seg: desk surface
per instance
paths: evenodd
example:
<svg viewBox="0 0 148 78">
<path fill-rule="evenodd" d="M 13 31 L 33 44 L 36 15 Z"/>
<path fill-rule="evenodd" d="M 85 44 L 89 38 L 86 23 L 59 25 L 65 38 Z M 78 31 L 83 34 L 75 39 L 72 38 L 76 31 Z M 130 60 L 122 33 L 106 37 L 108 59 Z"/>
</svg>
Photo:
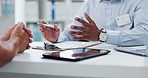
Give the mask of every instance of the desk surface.
<svg viewBox="0 0 148 78">
<path fill-rule="evenodd" d="M 17 54 L 13 60 L 13 61 L 1 68 L 0 69 L 0 77 L 9 78 L 18 77 L 16 76 L 20 74 L 25 74 L 25 76 L 20 77 L 22 78 L 26 76 L 29 78 L 31 78 L 31 76 L 37 78 L 37 77 L 48 78 L 56 76 L 55 78 L 62 78 L 70 77 L 75 78 L 79 77 L 83 78 L 148 78 L 148 74 L 147 76 L 148 70 L 148 57 L 145 57 L 139 56 L 123 53 L 118 52 L 112 49 L 117 46 L 103 44 L 100 46 L 101 45 L 97 46 L 91 48 L 101 48 L 111 50 L 111 51 L 112 52 L 107 55 L 90 59 L 85 60 L 77 62 L 62 61 L 56 60 L 43 59 L 42 56 L 43 52 L 44 54 L 45 52 L 40 50 L 36 50 L 30 49 L 25 51 L 25 53 L 19 54 Z M 41 44 L 39 43 L 33 43 L 32 45 Z M 11 74 L 11 77 L 9 76 L 7 74 Z"/>
</svg>

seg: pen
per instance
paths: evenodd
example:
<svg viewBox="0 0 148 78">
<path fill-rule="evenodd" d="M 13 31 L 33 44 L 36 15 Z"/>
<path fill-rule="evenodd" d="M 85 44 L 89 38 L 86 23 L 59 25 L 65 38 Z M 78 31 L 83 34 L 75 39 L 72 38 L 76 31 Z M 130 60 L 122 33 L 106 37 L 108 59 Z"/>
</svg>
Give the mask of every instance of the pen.
<svg viewBox="0 0 148 78">
<path fill-rule="evenodd" d="M 49 24 L 41 24 L 47 27 L 55 28 L 54 27 L 54 26 Z"/>
</svg>

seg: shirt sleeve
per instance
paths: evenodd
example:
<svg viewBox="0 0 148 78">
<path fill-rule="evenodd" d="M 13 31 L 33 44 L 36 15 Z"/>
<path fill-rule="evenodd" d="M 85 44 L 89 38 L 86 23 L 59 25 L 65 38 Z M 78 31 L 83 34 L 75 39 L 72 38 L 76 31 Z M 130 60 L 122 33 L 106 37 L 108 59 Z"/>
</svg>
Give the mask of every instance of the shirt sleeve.
<svg viewBox="0 0 148 78">
<path fill-rule="evenodd" d="M 78 17 L 86 21 L 85 17 L 84 19 L 84 14 L 85 12 L 88 13 L 88 1 L 85 1 L 80 8 L 80 9 L 76 15 L 75 17 L 73 18 L 72 23 L 65 27 L 63 32 L 61 33 L 60 34 L 58 41 L 58 42 L 69 41 L 78 41 L 76 40 L 72 40 L 71 37 L 77 36 L 79 35 L 72 35 L 67 32 L 70 31 L 72 30 L 73 31 L 79 31 L 77 30 L 71 29 L 70 27 L 71 25 L 80 26 L 84 26 L 82 24 L 76 21 L 75 20 L 74 18 L 76 17 Z"/>
<path fill-rule="evenodd" d="M 143 45 L 147 42 L 144 41 L 148 40 L 148 38 L 146 39 L 148 32 L 148 13 L 147 15 L 148 11 L 148 1 L 146 0 L 141 0 L 141 1 L 135 10 L 134 14 L 133 15 L 133 21 L 134 21 L 133 25 L 134 25 L 133 29 L 130 30 L 114 31 L 107 30 L 108 34 L 108 38 L 107 43 L 114 44 L 120 46 L 132 46 L 139 45 Z"/>
</svg>

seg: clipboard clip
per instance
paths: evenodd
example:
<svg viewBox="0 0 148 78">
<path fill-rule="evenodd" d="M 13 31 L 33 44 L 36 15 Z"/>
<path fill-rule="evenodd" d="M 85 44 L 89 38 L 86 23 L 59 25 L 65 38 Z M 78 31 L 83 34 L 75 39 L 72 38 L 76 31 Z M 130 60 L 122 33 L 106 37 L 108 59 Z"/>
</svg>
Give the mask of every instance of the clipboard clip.
<svg viewBox="0 0 148 78">
<path fill-rule="evenodd" d="M 52 44 L 44 43 L 44 50 L 49 51 L 54 51 L 58 49 L 62 49 L 58 47 L 57 46 Z"/>
</svg>

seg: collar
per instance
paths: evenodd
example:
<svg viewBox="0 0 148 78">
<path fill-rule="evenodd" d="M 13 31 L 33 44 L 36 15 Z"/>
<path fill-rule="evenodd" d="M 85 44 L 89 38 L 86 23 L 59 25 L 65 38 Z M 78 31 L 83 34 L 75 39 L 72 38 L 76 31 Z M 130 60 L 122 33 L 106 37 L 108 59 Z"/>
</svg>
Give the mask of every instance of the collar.
<svg viewBox="0 0 148 78">
<path fill-rule="evenodd" d="M 123 2 L 125 0 L 117 0 L 115 1 L 119 1 Z M 107 1 L 105 0 L 100 0 L 100 2 Z M 113 1 L 114 1 L 115 0 L 113 0 Z"/>
</svg>

